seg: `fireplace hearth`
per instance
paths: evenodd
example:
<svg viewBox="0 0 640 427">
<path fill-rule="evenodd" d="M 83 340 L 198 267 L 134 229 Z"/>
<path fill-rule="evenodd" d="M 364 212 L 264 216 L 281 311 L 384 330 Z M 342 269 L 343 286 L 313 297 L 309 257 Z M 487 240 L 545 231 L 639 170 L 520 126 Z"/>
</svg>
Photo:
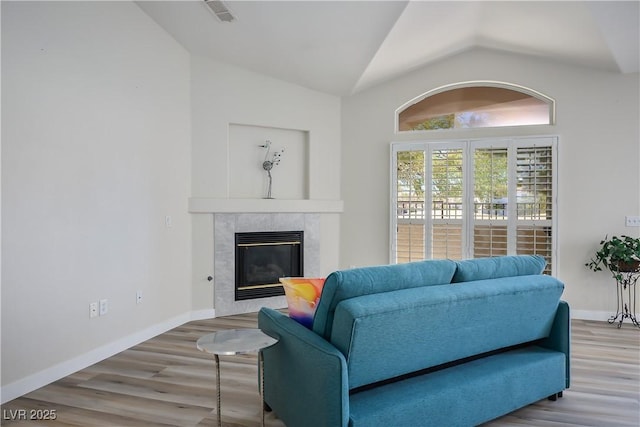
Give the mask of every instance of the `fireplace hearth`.
<svg viewBox="0 0 640 427">
<path fill-rule="evenodd" d="M 303 265 L 304 231 L 270 231 L 266 232 L 249 232 L 235 233 L 235 301 L 284 295 L 284 290 L 278 279 L 282 277 L 301 277 L 304 272 Z"/>
</svg>

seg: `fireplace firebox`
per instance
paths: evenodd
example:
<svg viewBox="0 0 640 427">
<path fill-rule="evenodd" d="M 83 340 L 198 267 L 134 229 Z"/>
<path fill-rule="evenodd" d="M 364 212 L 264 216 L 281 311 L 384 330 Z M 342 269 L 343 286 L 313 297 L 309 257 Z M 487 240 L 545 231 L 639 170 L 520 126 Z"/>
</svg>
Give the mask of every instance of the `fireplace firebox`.
<svg viewBox="0 0 640 427">
<path fill-rule="evenodd" d="M 276 232 L 259 232 L 235 233 L 235 301 L 284 295 L 284 290 L 279 281 L 279 277 L 303 277 L 303 231 L 280 231 Z"/>
</svg>

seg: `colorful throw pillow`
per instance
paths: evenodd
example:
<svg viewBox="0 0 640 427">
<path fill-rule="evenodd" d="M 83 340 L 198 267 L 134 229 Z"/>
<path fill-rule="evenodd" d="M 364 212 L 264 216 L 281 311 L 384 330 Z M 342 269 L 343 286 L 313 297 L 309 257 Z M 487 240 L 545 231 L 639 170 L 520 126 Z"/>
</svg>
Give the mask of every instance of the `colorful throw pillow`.
<svg viewBox="0 0 640 427">
<path fill-rule="evenodd" d="M 325 280 L 324 278 L 285 277 L 279 279 L 284 288 L 289 311 L 289 316 L 308 328 L 311 329 L 318 301 L 322 292 Z"/>
</svg>

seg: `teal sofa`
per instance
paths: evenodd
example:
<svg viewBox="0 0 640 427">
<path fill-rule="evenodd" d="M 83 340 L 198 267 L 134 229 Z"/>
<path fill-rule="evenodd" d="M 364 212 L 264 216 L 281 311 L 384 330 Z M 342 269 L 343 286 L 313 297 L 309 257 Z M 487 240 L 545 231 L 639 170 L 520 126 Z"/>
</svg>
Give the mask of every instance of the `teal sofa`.
<svg viewBox="0 0 640 427">
<path fill-rule="evenodd" d="M 311 330 L 278 311 L 262 307 L 258 316 L 260 330 L 279 339 L 278 344 L 263 350 L 264 402 L 288 427 L 474 426 L 545 398 L 556 399 L 569 384 L 570 321 L 568 304 L 560 299 L 565 285 L 553 277 L 541 274 L 545 265 L 544 258 L 536 256 L 509 256 L 460 261 L 432 260 L 395 265 L 367 267 L 334 272 L 327 277 L 316 311 Z"/>
</svg>

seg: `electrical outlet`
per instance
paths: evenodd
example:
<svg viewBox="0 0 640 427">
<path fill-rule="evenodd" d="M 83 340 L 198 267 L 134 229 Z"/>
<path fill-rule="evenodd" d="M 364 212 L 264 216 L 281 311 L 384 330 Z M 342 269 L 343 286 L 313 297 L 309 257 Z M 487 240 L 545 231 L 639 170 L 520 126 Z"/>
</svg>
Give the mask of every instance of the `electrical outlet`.
<svg viewBox="0 0 640 427">
<path fill-rule="evenodd" d="M 627 227 L 640 227 L 640 216 L 625 216 L 625 222 Z"/>
<path fill-rule="evenodd" d="M 143 295 L 141 290 L 138 290 L 136 293 L 136 304 L 140 304 L 142 303 Z"/>
<path fill-rule="evenodd" d="M 106 315 L 108 312 L 108 300 L 106 299 L 101 299 L 99 302 L 99 315 L 102 316 Z"/>
<path fill-rule="evenodd" d="M 98 316 L 98 304 L 97 302 L 93 302 L 91 303 L 90 304 L 90 318 L 93 318 Z"/>
</svg>

